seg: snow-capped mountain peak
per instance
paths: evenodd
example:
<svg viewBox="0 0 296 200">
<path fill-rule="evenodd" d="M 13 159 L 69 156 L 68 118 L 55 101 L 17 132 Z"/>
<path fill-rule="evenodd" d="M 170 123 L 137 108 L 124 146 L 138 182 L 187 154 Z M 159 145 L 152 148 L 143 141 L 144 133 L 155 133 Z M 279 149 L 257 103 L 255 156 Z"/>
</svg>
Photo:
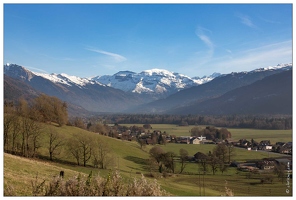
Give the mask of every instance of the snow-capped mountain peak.
<svg viewBox="0 0 296 200">
<path fill-rule="evenodd" d="M 158 75 L 161 76 L 174 76 L 173 72 L 167 71 L 169 70 L 161 69 L 153 68 L 155 69 L 145 70 L 142 72 L 140 73 L 142 74 L 150 76 L 154 76 L 152 75 L 156 76 Z"/>
<path fill-rule="evenodd" d="M 253 72 L 265 71 L 270 70 L 279 70 L 277 69 L 285 70 L 290 69 L 292 67 L 292 63 L 287 63 L 289 64 L 279 64 L 275 66 L 270 66 L 262 68 L 260 68 L 250 71 Z"/>
<path fill-rule="evenodd" d="M 31 80 L 33 76 L 37 76 L 42 77 L 52 82 L 61 84 L 69 86 L 71 86 L 75 85 L 79 87 L 83 87 L 87 84 L 95 84 L 104 85 L 100 83 L 95 81 L 88 78 L 81 78 L 76 76 L 72 76 L 64 73 L 59 74 L 55 73 L 48 74 L 44 73 L 34 72 L 29 70 L 24 67 L 14 64 L 7 63 L 4 67 L 4 73 L 9 72 L 10 76 L 17 77 L 28 80 L 29 81 Z"/>
<path fill-rule="evenodd" d="M 154 69 L 145 70 L 139 73 L 128 71 L 121 71 L 113 75 L 109 75 L 99 76 L 92 79 L 103 84 L 128 92 L 140 93 L 155 94 L 164 94 L 168 95 L 170 94 L 186 88 L 199 85 L 209 81 L 213 79 L 213 77 L 195 78 L 191 78 L 188 76 L 174 72 L 171 72 L 167 70 L 154 68 Z"/>
</svg>

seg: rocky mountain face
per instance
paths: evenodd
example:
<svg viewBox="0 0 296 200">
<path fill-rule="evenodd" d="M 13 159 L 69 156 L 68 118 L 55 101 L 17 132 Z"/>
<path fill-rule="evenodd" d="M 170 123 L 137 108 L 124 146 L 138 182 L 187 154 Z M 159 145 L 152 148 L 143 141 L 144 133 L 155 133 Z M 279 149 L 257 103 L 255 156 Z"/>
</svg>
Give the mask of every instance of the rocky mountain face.
<svg viewBox="0 0 296 200">
<path fill-rule="evenodd" d="M 18 101 L 21 97 L 27 101 L 30 102 L 41 94 L 41 92 L 35 89 L 28 84 L 21 80 L 20 80 L 4 75 L 4 100 L 6 100 L 9 102 L 18 102 Z M 90 114 L 95 114 L 88 111 L 80 106 L 67 102 L 69 116 L 90 116 Z"/>
<path fill-rule="evenodd" d="M 21 97 L 22 97 L 26 100 L 30 100 L 40 95 L 41 93 L 33 88 L 29 85 L 25 83 L 21 80 L 16 79 L 8 76 L 4 74 L 4 99 L 15 102 Z"/>
</svg>

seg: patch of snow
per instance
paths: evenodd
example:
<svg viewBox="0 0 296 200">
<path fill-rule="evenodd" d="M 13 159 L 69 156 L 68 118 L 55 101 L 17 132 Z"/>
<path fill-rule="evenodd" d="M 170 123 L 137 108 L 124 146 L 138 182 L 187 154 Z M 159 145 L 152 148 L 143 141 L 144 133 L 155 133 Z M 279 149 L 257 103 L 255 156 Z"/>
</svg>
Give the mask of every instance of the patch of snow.
<svg viewBox="0 0 296 200">
<path fill-rule="evenodd" d="M 154 91 L 149 88 L 143 86 L 142 82 L 141 80 L 138 84 L 137 82 L 135 89 L 132 91 L 134 92 L 142 94 L 141 93 L 153 92 Z"/>
<path fill-rule="evenodd" d="M 71 76 L 64 73 L 60 74 L 53 73 L 51 74 L 47 74 L 43 73 L 31 72 L 37 76 L 40 76 L 51 81 L 55 83 L 58 83 L 70 86 L 77 85 L 75 86 L 81 87 L 85 86 L 87 84 L 97 84 L 102 85 L 101 83 L 93 81 L 93 80 L 86 78 L 82 78 L 75 76 Z"/>
<path fill-rule="evenodd" d="M 59 78 L 58 74 L 53 74 L 55 73 L 49 74 L 42 73 L 32 72 L 37 76 L 39 76 L 49 80 L 55 83 L 60 83 L 70 86 L 72 85 L 66 81 L 60 77 Z"/>
<path fill-rule="evenodd" d="M 156 85 L 155 90 L 156 93 L 163 93 L 167 91 L 167 89 L 166 88 L 159 85 Z"/>
<path fill-rule="evenodd" d="M 289 64 L 279 64 L 275 66 L 270 66 L 262 68 L 260 68 L 250 71 L 253 72 L 257 72 L 271 70 L 283 69 L 284 70 L 292 68 L 292 63 L 287 63 Z"/>
<path fill-rule="evenodd" d="M 143 74 L 151 76 L 155 75 L 168 76 L 173 76 L 173 73 L 167 70 L 163 69 L 159 69 L 155 68 L 156 69 L 145 70 L 142 72 L 140 73 L 144 73 Z"/>
</svg>

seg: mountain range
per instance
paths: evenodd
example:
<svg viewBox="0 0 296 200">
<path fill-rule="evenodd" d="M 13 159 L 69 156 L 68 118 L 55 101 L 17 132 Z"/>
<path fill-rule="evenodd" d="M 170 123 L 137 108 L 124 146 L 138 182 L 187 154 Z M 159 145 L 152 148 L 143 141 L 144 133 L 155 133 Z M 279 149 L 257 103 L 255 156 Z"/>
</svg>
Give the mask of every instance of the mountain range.
<svg viewBox="0 0 296 200">
<path fill-rule="evenodd" d="M 137 73 L 129 71 L 121 71 L 113 75 L 96 76 L 91 78 L 82 78 L 65 74 L 49 74 L 33 72 L 25 68 L 15 64 L 6 64 L 4 67 L 4 99 L 11 100 L 15 100 L 21 96 L 32 97 L 32 98 L 40 93 L 44 93 L 51 96 L 55 96 L 68 103 L 72 114 L 92 112 L 131 113 L 163 113 L 186 114 L 203 114 L 244 113 L 241 108 L 227 106 L 221 103 L 225 98 L 232 99 L 240 99 L 247 87 L 249 93 L 254 95 L 248 95 L 255 99 L 260 99 L 259 90 L 265 91 L 264 96 L 277 97 L 280 95 L 279 91 L 286 91 L 285 96 L 292 101 L 292 79 L 285 78 L 274 82 L 279 83 L 277 88 L 267 77 L 289 71 L 292 72 L 292 64 L 283 64 L 272 67 L 262 68 L 247 72 L 236 72 L 228 74 L 222 74 L 214 73 L 210 76 L 201 78 L 197 77 L 191 78 L 185 75 L 175 73 L 160 69 L 152 69 Z M 290 103 L 284 102 L 288 107 L 284 110 L 279 109 L 275 111 L 270 110 L 270 113 L 277 114 L 291 114 Z M 281 103 L 282 98 L 277 98 L 274 102 Z M 259 109 L 253 111 L 249 114 L 261 112 Z M 251 105 L 259 103 L 254 101 Z M 223 109 L 229 107 L 233 109 Z M 272 99 L 264 99 L 268 101 Z"/>
<path fill-rule="evenodd" d="M 211 99 L 206 101 L 199 102 L 195 102 L 189 105 L 175 109 L 169 111 L 170 114 L 186 114 L 195 113 L 211 115 L 232 115 L 237 113 L 247 115 L 266 115 L 270 114 L 274 115 L 279 114 L 285 114 L 292 115 L 292 70 L 288 70 L 268 76 L 260 80 L 248 85 L 234 89 L 216 98 Z"/>
<path fill-rule="evenodd" d="M 161 69 L 153 69 L 149 70 L 146 70 L 139 73 L 128 71 L 121 71 L 111 76 L 110 75 L 98 76 L 91 79 L 99 82 L 108 86 L 122 90 L 126 92 L 132 92 L 142 94 L 149 94 L 153 96 L 157 99 L 162 97 L 166 97 L 183 89 L 184 89 L 203 84 L 212 80 L 216 77 L 222 75 L 219 73 L 214 73 L 209 76 L 199 77 L 195 77 L 191 78 L 185 75 L 171 72 L 167 70 Z"/>
</svg>

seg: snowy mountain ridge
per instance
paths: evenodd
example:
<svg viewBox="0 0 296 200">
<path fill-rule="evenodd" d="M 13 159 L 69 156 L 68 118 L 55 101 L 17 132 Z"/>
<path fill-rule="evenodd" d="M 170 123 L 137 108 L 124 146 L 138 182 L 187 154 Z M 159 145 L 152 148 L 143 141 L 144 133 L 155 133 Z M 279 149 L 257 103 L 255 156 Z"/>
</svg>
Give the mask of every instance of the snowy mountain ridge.
<svg viewBox="0 0 296 200">
<path fill-rule="evenodd" d="M 40 76 L 49 80 L 53 82 L 58 83 L 64 84 L 70 86 L 71 86 L 74 84 L 78 86 L 78 87 L 82 87 L 88 84 L 98 84 L 104 86 L 104 85 L 98 82 L 92 80 L 88 78 L 82 78 L 75 76 L 71 76 L 64 73 L 58 74 L 54 73 L 50 74 L 41 73 L 33 72 L 36 76 Z"/>
<path fill-rule="evenodd" d="M 121 71 L 113 75 L 106 75 L 94 77 L 95 78 L 91 79 L 101 83 L 127 92 L 144 93 L 154 93 L 158 94 L 167 92 L 170 93 L 176 92 L 182 89 L 202 84 L 212 80 L 221 74 L 215 73 L 213 74 L 214 76 L 205 77 L 201 78 L 191 78 L 188 76 L 163 69 L 151 69 L 149 70 L 145 70 L 139 73 L 128 71 Z"/>
<path fill-rule="evenodd" d="M 58 74 L 54 73 L 50 74 L 34 72 L 22 67 L 27 74 L 18 74 L 20 70 L 17 70 L 18 65 L 12 64 L 7 63 L 4 67 L 4 73 L 9 70 L 12 71 L 12 67 L 16 69 L 14 70 L 15 76 L 21 76 L 26 77 L 29 81 L 32 76 L 39 76 L 51 81 L 55 83 L 62 84 L 67 86 L 71 86 L 75 85 L 82 88 L 89 84 L 97 84 L 103 86 L 107 86 L 122 90 L 122 91 L 143 94 L 164 94 L 168 95 L 190 87 L 200 85 L 208 82 L 219 76 L 224 76 L 219 73 L 214 73 L 210 76 L 196 77 L 191 78 L 188 76 L 179 73 L 173 72 L 163 69 L 153 69 L 145 70 L 139 73 L 137 73 L 130 71 L 119 71 L 113 75 L 109 75 L 97 76 L 90 78 L 81 78 L 76 76 L 72 76 L 64 73 Z M 243 73 L 250 73 L 268 70 L 284 69 L 288 69 L 292 67 L 292 63 L 288 64 L 279 64 L 275 66 L 271 66 L 263 68 L 256 69 L 252 71 Z"/>
</svg>

